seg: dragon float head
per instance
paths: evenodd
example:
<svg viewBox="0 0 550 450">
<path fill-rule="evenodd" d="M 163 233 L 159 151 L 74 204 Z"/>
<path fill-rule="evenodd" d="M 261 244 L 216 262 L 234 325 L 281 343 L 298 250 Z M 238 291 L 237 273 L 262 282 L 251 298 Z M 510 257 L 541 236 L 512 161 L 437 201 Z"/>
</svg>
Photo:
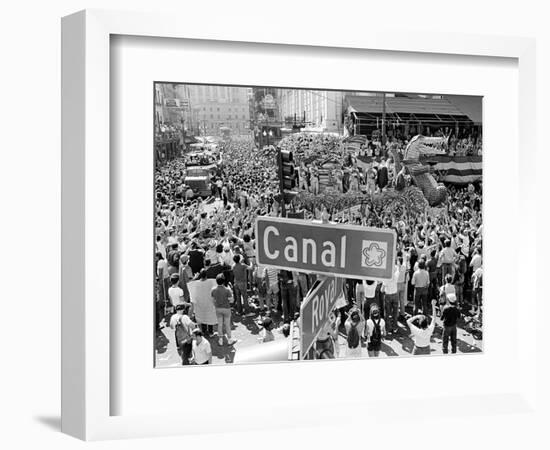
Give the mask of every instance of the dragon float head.
<svg viewBox="0 0 550 450">
<path fill-rule="evenodd" d="M 405 150 L 403 164 L 407 166 L 416 184 L 421 190 L 426 198 L 430 206 L 437 206 L 444 202 L 447 196 L 447 191 L 445 186 L 437 182 L 431 173 L 431 170 L 428 164 L 420 162 L 419 157 L 426 156 L 444 154 L 447 147 L 449 137 L 426 137 L 421 135 L 417 135 L 411 139 Z"/>
<path fill-rule="evenodd" d="M 449 137 L 428 137 L 420 135 L 416 135 L 411 139 L 406 148 L 404 154 L 404 160 L 413 161 L 418 161 L 419 157 L 429 155 L 445 154 L 448 144 Z"/>
</svg>

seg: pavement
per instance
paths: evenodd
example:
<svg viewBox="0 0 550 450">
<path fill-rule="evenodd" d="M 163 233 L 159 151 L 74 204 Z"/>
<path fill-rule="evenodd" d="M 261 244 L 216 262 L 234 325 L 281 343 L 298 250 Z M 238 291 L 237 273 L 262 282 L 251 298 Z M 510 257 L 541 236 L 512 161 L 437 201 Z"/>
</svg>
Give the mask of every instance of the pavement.
<svg viewBox="0 0 550 450">
<path fill-rule="evenodd" d="M 227 340 L 224 338 L 224 345 L 219 345 L 215 326 L 213 335 L 206 337 L 211 344 L 212 352 L 212 365 L 218 365 L 229 364 L 233 363 L 235 355 L 239 350 L 253 346 L 262 345 L 260 341 L 260 334 L 261 328 L 259 324 L 260 317 L 257 313 L 252 317 L 242 316 L 234 311 L 232 311 L 232 338 L 237 340 L 233 345 L 228 345 Z M 169 322 L 169 316 L 167 316 L 164 321 L 156 330 L 156 367 L 174 367 L 181 366 L 181 359 L 178 354 L 175 343 L 174 330 L 163 324 Z M 277 328 L 273 332 L 275 339 L 285 339 L 279 329 L 283 322 L 281 313 L 277 312 L 271 316 Z"/>
<path fill-rule="evenodd" d="M 246 317 L 232 312 L 232 337 L 238 341 L 230 347 L 224 339 L 224 345 L 220 346 L 216 334 L 207 338 L 211 344 L 213 356 L 212 365 L 232 364 L 238 351 L 254 346 L 263 345 L 258 338 L 261 328 L 259 324 L 260 318 L 258 313 L 252 317 Z M 160 368 L 181 366 L 181 360 L 177 352 L 173 330 L 161 323 L 156 332 L 156 367 Z M 406 356 L 412 356 L 413 343 L 407 326 L 402 320 L 398 325 L 397 332 L 387 335 L 382 345 L 379 357 Z M 483 345 L 481 332 L 471 329 L 465 321 L 460 320 L 457 335 L 458 341 L 457 354 L 482 353 Z M 442 355 L 441 327 L 436 326 L 431 343 L 431 351 L 433 355 Z M 343 327 L 341 327 L 338 340 L 339 357 L 345 357 L 347 342 Z M 272 316 L 277 329 L 273 331 L 276 339 L 285 339 L 278 329 L 283 323 L 280 312 L 275 312 Z M 366 344 L 362 342 L 361 357 L 368 357 Z M 167 323 L 170 317 L 167 317 L 165 321 Z"/>
<path fill-rule="evenodd" d="M 413 356 L 412 352 L 414 345 L 408 326 L 403 321 L 399 321 L 397 332 L 388 334 L 384 340 L 383 340 L 379 357 L 406 356 Z M 462 320 L 462 325 L 457 328 L 457 354 L 474 353 L 479 353 L 483 351 L 481 333 L 468 329 L 467 325 Z M 442 355 L 442 328 L 436 325 L 430 344 L 432 355 Z M 346 336 L 341 332 L 338 340 L 340 357 L 344 357 L 346 353 L 347 343 Z M 362 342 L 361 357 L 368 357 L 366 344 Z M 449 354 L 451 349 L 449 342 Z"/>
</svg>

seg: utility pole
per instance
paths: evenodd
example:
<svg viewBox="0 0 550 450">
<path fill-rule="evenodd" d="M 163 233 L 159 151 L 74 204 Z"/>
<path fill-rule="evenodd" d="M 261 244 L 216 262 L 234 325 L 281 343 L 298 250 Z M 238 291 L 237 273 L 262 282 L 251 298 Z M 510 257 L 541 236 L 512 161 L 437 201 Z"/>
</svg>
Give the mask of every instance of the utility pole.
<svg viewBox="0 0 550 450">
<path fill-rule="evenodd" d="M 265 107 L 265 101 L 264 102 L 264 108 L 266 119 L 266 131 L 267 145 L 269 148 L 269 116 L 266 108 Z M 263 98 L 265 99 L 265 97 Z"/>
<path fill-rule="evenodd" d="M 182 145 L 182 153 L 186 148 L 186 144 L 185 140 L 186 136 L 185 129 L 185 123 L 184 112 L 182 108 L 181 127 Z"/>
<path fill-rule="evenodd" d="M 386 94 L 384 91 L 383 95 L 382 122 L 382 138 L 381 136 L 382 145 L 384 146 L 386 142 Z"/>
<path fill-rule="evenodd" d="M 280 148 L 278 148 L 277 154 L 279 173 L 279 188 L 281 199 L 281 207 L 282 217 L 286 217 L 286 209 L 284 193 L 284 179 L 283 168 L 282 153 Z"/>
</svg>

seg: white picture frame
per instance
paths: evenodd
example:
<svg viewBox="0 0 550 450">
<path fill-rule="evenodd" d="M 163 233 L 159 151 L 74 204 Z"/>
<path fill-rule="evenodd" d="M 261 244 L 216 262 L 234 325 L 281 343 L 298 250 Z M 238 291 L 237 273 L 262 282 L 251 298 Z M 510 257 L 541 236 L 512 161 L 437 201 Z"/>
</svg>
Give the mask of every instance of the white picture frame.
<svg viewBox="0 0 550 450">
<path fill-rule="evenodd" d="M 169 15 L 87 10 L 65 17 L 62 22 L 62 373 L 62 431 L 80 439 L 91 440 L 171 435 L 209 431 L 189 419 L 172 413 L 112 415 L 111 395 L 116 386 L 111 377 L 112 356 L 110 335 L 113 326 L 110 307 L 111 224 L 110 189 L 113 175 L 110 169 L 110 111 L 111 103 L 110 80 L 110 40 L 113 35 L 309 46 L 337 49 L 365 49 L 383 52 L 407 52 L 413 59 L 415 54 L 441 54 L 470 57 L 493 57 L 517 60 L 518 74 L 519 148 L 536 149 L 536 124 L 535 41 L 527 38 L 479 36 L 456 34 L 384 31 L 376 28 L 326 35 L 321 28 L 308 27 L 308 34 L 298 29 L 286 29 L 283 36 L 277 28 L 266 27 L 261 29 L 234 26 L 214 30 L 205 28 L 201 21 L 186 21 L 184 28 L 180 19 Z M 518 379 L 514 386 L 498 395 L 484 396 L 480 394 L 454 399 L 454 416 L 467 414 L 473 404 L 481 415 L 490 415 L 506 410 L 519 414 L 539 414 L 536 351 L 529 342 L 529 349 L 519 355 Z M 293 403 L 292 413 L 284 414 L 282 408 L 271 410 L 275 419 L 265 426 L 255 420 L 253 411 L 238 413 L 236 420 L 247 421 L 251 429 L 309 426 L 324 414 L 320 405 Z M 535 180 L 530 176 L 529 157 L 518 160 L 519 180 L 515 209 L 526 221 L 536 222 Z M 536 283 L 522 287 L 524 307 L 517 312 L 518 328 L 531 320 L 526 311 L 538 311 Z M 536 261 L 536 245 L 534 241 L 521 246 L 515 255 L 522 261 Z M 417 414 L 423 415 L 429 408 L 442 408 L 446 398 L 427 398 Z M 515 264 L 518 276 L 528 276 L 529 267 Z M 527 337 L 519 335 L 517 345 L 527 347 Z M 415 402 L 415 397 L 403 396 L 403 402 Z M 387 361 L 384 370 L 390 370 L 395 361 Z M 221 423 L 218 431 L 228 430 Z M 332 402 L 320 402 L 329 408 Z M 351 402 L 346 408 L 359 406 Z M 189 426 L 181 427 L 184 419 Z M 251 366 L 239 370 L 253 370 Z"/>
</svg>

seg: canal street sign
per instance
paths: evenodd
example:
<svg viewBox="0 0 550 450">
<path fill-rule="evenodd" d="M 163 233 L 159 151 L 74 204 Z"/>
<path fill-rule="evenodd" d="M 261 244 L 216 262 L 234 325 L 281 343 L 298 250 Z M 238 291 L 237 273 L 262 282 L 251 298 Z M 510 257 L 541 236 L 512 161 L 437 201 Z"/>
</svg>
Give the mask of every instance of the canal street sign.
<svg viewBox="0 0 550 450">
<path fill-rule="evenodd" d="M 308 351 L 314 343 L 319 333 L 325 326 L 329 319 L 330 314 L 334 307 L 338 298 L 344 295 L 343 286 L 343 278 L 327 277 L 319 281 L 312 288 L 304 300 L 300 309 L 300 317 L 301 323 L 300 327 L 301 337 L 301 358 L 305 359 Z"/>
<path fill-rule="evenodd" d="M 258 217 L 256 223 L 256 247 L 258 263 L 282 269 L 311 273 L 320 273 L 337 277 L 382 280 L 392 279 L 394 268 L 396 236 L 394 230 L 363 227 L 352 225 L 314 223 L 296 219 L 268 217 Z"/>
</svg>

